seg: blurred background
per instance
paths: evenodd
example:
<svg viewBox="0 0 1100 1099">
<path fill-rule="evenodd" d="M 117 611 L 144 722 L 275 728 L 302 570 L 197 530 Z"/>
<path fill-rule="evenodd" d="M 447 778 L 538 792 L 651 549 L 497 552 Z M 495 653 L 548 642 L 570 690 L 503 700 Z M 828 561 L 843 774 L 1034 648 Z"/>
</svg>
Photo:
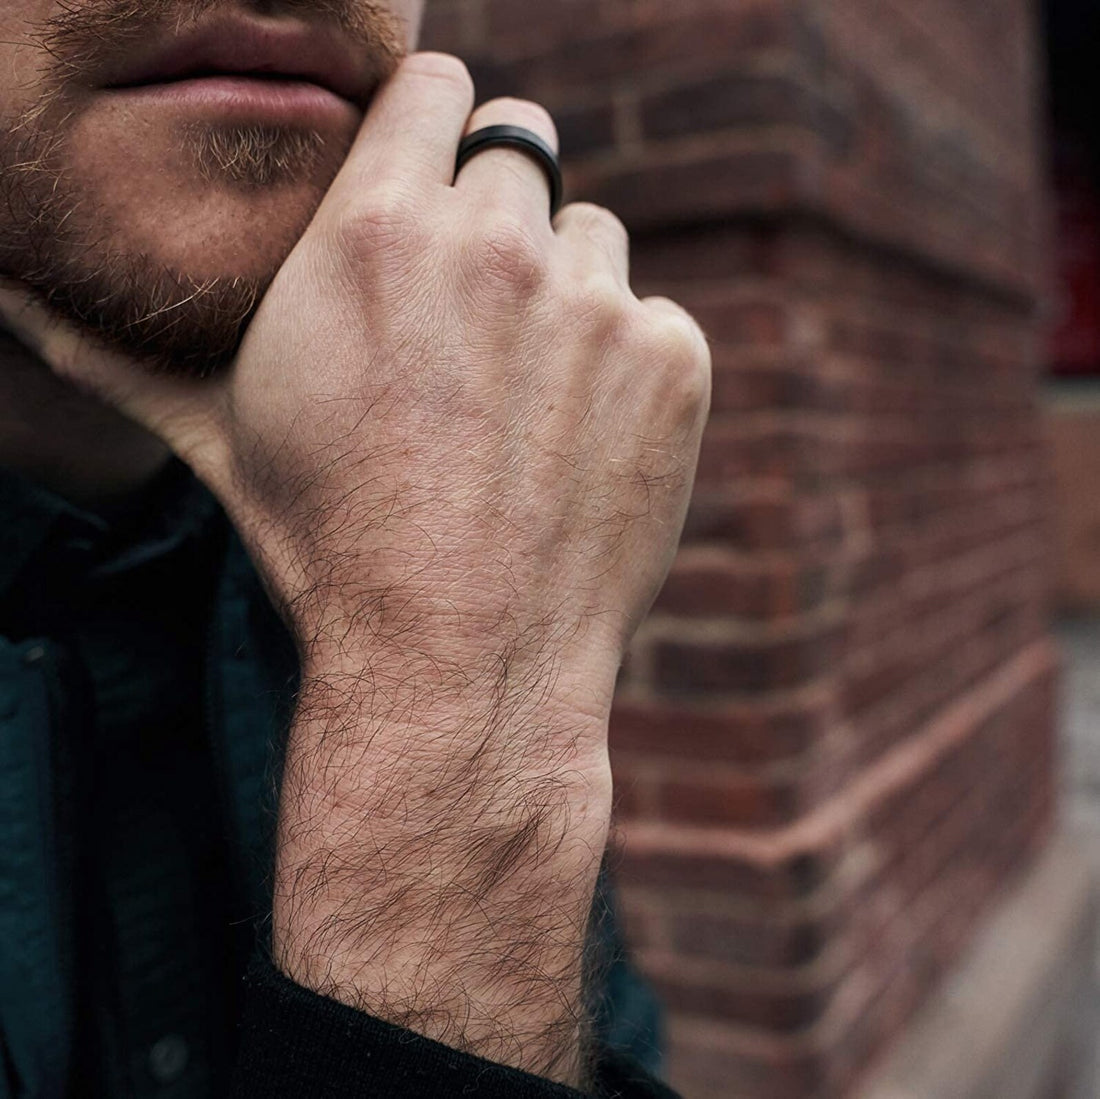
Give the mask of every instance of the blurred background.
<svg viewBox="0 0 1100 1099">
<path fill-rule="evenodd" d="M 1089 866 L 1100 866 L 1100 156 L 1096 124 L 1100 5 L 1084 0 L 432 0 L 427 44 L 459 53 L 472 64 L 482 99 L 508 92 L 542 100 L 559 120 L 573 195 L 611 206 L 634 231 L 637 290 L 675 296 L 699 317 L 715 347 L 715 401 L 683 551 L 625 671 L 612 734 L 624 852 L 616 875 L 630 945 L 667 1009 L 667 1077 L 690 1099 L 1097 1099 L 1090 1063 L 1097 1043 L 1096 920 Z"/>
</svg>

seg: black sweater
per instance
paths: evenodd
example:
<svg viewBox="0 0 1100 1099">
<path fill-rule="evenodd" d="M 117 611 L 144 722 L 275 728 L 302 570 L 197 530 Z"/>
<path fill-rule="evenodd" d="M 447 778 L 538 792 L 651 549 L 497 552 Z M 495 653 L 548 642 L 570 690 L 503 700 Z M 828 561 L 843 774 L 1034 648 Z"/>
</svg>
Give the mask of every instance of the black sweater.
<svg viewBox="0 0 1100 1099">
<path fill-rule="evenodd" d="M 473 1096 L 483 1099 L 579 1099 L 581 1093 L 527 1073 L 467 1055 L 314 994 L 287 979 L 266 962 L 258 959 L 250 969 L 232 1099 L 374 1099 L 438 1099 Z M 596 1093 L 602 1099 L 675 1099 L 675 1094 L 626 1059 L 604 1051 L 595 1067 Z"/>
</svg>

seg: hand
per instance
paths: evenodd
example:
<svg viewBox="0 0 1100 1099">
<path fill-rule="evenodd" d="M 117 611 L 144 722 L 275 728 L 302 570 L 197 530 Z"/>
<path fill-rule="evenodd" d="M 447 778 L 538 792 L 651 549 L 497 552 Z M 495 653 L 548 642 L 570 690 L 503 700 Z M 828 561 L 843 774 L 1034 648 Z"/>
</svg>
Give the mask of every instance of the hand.
<svg viewBox="0 0 1100 1099">
<path fill-rule="evenodd" d="M 273 926 L 275 960 L 297 981 L 456 1046 L 575 1084 L 580 1079 L 582 949 L 595 878 L 606 841 L 611 797 L 605 738 L 615 679 L 626 646 L 667 573 L 682 528 L 709 399 L 709 355 L 704 337 L 683 309 L 660 298 L 639 302 L 629 288 L 627 233 L 611 214 L 591 206 L 571 205 L 551 225 L 542 170 L 517 151 L 495 150 L 476 156 L 450 186 L 462 132 L 497 123 L 521 124 L 556 142 L 551 120 L 533 104 L 497 100 L 473 114 L 470 76 L 453 57 L 420 53 L 409 58 L 376 98 L 342 171 L 264 300 L 229 374 L 201 383 L 148 377 L 8 296 L 5 315 L 57 371 L 103 395 L 163 437 L 223 500 L 299 644 L 304 675 L 283 784 Z"/>
</svg>

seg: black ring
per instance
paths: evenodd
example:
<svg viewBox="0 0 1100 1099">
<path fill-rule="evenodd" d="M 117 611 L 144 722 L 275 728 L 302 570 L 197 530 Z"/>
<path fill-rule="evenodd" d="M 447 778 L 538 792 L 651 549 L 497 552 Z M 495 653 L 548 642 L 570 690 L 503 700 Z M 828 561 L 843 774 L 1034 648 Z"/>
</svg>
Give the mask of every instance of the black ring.
<svg viewBox="0 0 1100 1099">
<path fill-rule="evenodd" d="M 472 157 L 489 148 L 498 146 L 515 148 L 529 155 L 542 166 L 547 175 L 551 193 L 551 218 L 559 212 L 563 201 L 563 180 L 559 158 L 549 144 L 537 134 L 525 128 L 509 125 L 495 125 L 478 130 L 463 139 L 459 147 L 455 174 L 457 179 L 459 172 Z"/>
</svg>

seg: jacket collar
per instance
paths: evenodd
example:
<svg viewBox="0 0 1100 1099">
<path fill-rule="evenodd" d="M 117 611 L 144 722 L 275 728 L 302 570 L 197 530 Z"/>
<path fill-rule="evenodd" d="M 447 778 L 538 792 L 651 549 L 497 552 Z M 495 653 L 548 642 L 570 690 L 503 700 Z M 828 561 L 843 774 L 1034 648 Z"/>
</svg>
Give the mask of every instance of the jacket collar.
<svg viewBox="0 0 1100 1099">
<path fill-rule="evenodd" d="M 101 537 L 107 523 L 97 517 L 79 510 L 57 495 L 40 488 L 24 478 L 0 469 L 0 600 L 4 596 L 21 572 L 38 551 L 68 525 L 71 537 L 78 531 L 90 538 Z"/>
<path fill-rule="evenodd" d="M 221 510 L 214 499 L 182 463 L 173 459 L 125 515 L 111 521 L 84 509 L 14 473 L 0 469 L 0 602 L 32 561 L 64 553 L 66 549 L 80 550 L 79 559 L 93 576 L 104 576 L 130 568 L 169 552 L 201 532 Z"/>
</svg>

